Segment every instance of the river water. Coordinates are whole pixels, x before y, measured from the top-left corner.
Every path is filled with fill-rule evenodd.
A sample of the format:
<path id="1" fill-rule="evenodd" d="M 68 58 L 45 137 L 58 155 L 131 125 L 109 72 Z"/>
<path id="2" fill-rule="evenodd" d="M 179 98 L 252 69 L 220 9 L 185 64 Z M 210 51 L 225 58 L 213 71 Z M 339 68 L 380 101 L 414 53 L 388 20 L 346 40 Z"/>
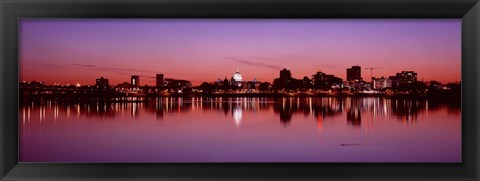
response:
<path id="1" fill-rule="evenodd" d="M 461 162 L 461 115 L 460 102 L 448 102 L 425 100 L 406 100 L 375 97 L 361 98 L 304 97 L 268 98 L 190 98 L 165 97 L 154 99 L 148 102 L 124 102 L 104 103 L 100 102 L 78 103 L 47 101 L 22 103 L 19 110 L 20 154 L 20 162 Z"/>

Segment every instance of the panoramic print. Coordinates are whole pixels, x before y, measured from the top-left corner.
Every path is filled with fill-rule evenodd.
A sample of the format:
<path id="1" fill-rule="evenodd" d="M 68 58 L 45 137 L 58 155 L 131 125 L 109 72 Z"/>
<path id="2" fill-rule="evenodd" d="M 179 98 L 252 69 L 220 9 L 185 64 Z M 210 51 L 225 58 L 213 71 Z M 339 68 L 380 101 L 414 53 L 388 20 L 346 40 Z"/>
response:
<path id="1" fill-rule="evenodd" d="M 461 19 L 184 19 L 20 19 L 19 24 L 19 162 L 147 162 L 158 163 L 253 162 L 315 162 L 320 163 L 343 162 L 417 162 L 462 162 L 461 135 Z"/>

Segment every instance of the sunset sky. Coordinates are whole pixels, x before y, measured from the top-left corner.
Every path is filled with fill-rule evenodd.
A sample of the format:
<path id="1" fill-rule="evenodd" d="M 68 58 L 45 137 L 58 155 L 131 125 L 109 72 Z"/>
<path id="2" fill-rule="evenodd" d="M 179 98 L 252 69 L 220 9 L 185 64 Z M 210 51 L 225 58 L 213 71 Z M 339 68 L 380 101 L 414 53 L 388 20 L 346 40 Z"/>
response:
<path id="1" fill-rule="evenodd" d="M 203 82 L 212 82 L 220 78 L 231 77 L 238 67 L 245 80 L 254 80 L 273 82 L 282 68 L 290 69 L 294 78 L 311 77 L 317 70 L 346 79 L 346 68 L 356 65 L 362 65 L 362 77 L 369 82 L 370 72 L 363 67 L 384 67 L 373 71 L 373 77 L 388 76 L 404 70 L 412 70 L 418 72 L 418 78 L 426 81 L 435 80 L 447 83 L 461 80 L 461 19 L 408 19 L 403 20 L 385 19 L 380 20 L 342 19 L 261 19 L 117 19 L 25 19 L 20 21 L 20 81 L 43 81 L 49 84 L 95 84 L 95 79 L 102 76 L 109 79 L 111 85 L 129 81 L 131 74 L 140 75 L 140 84 L 155 85 L 155 73 L 162 73 L 168 78 L 183 79 L 190 80 L 195 86 Z"/>

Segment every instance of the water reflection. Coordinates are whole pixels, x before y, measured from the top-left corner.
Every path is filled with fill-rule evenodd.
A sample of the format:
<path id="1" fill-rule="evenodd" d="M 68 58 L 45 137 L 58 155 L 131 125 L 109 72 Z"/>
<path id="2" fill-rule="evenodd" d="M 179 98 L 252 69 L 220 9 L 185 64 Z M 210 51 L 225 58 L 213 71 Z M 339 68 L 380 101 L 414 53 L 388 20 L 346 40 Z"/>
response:
<path id="1" fill-rule="evenodd" d="M 382 98 L 268 98 L 191 98 L 165 97 L 148 100 L 125 102 L 58 102 L 54 101 L 22 102 L 19 112 L 20 132 L 20 161 L 35 162 L 457 162 L 461 161 L 461 140 L 460 101 L 386 99 Z"/>
<path id="2" fill-rule="evenodd" d="M 237 127 L 241 125 L 240 124 L 242 119 L 242 108 L 240 106 L 236 106 L 233 111 L 233 118 L 235 122 L 235 124 Z"/>
<path id="3" fill-rule="evenodd" d="M 216 111 L 223 113 L 226 117 L 230 116 L 237 127 L 241 125 L 242 121 L 242 115 L 246 112 L 266 112 L 273 109 L 274 116 L 278 118 L 279 122 L 284 125 L 289 125 L 292 120 L 292 117 L 298 114 L 302 115 L 315 117 L 318 123 L 318 129 L 321 129 L 323 120 L 330 117 L 338 117 L 346 114 L 346 123 L 354 127 L 361 127 L 366 120 L 362 119 L 365 115 L 369 115 L 368 121 L 374 121 L 379 118 L 389 117 L 407 124 L 415 123 L 419 114 L 425 114 L 427 115 L 440 109 L 445 108 L 449 114 L 460 115 L 460 101 L 456 102 L 443 102 L 440 100 L 419 100 L 376 98 L 297 98 L 293 97 L 281 98 L 208 98 L 196 97 L 192 98 L 170 97 L 161 97 L 143 101 L 125 102 L 96 102 L 80 103 L 48 101 L 30 102 L 21 102 L 20 115 L 23 124 L 29 124 L 33 116 L 38 116 L 39 122 L 44 122 L 47 114 L 53 116 L 54 120 L 67 119 L 73 116 L 77 117 L 84 116 L 92 118 L 98 118 L 114 120 L 119 115 L 123 117 L 128 113 L 132 118 L 136 118 L 142 114 L 154 114 L 157 120 L 163 120 L 165 115 L 180 115 L 186 113 Z M 61 114 L 65 116 L 60 118 Z"/>

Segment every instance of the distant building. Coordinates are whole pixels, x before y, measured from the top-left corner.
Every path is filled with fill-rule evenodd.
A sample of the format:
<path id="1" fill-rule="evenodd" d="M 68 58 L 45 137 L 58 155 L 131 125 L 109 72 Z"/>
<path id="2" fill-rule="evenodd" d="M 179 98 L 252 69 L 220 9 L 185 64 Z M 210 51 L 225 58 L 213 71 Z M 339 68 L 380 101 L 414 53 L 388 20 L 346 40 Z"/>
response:
<path id="1" fill-rule="evenodd" d="M 388 79 L 390 79 L 392 83 L 392 87 L 398 87 L 399 86 L 399 82 L 397 78 L 397 76 L 389 76 Z"/>
<path id="2" fill-rule="evenodd" d="M 156 74 L 156 86 L 159 87 L 163 87 L 164 85 L 164 74 Z"/>
<path id="3" fill-rule="evenodd" d="M 410 89 L 415 88 L 413 89 L 421 88 L 418 86 L 424 85 L 426 85 L 422 83 L 417 81 L 417 73 L 413 71 L 402 71 L 393 76 L 389 76 L 389 80 L 390 79 L 392 83 L 391 83 L 393 88 L 406 88 Z"/>
<path id="4" fill-rule="evenodd" d="M 396 76 L 399 82 L 400 86 L 412 84 L 417 82 L 417 73 L 413 71 L 403 71 L 401 72 L 396 74 Z"/>
<path id="5" fill-rule="evenodd" d="M 251 84 L 250 88 L 251 86 L 251 89 L 258 89 L 260 86 L 261 82 L 259 81 L 255 78 L 253 80 L 249 82 Z"/>
<path id="6" fill-rule="evenodd" d="M 214 85 L 218 87 L 222 87 L 223 85 L 223 80 L 220 78 L 219 78 L 214 82 L 213 83 Z"/>
<path id="7" fill-rule="evenodd" d="M 231 86 L 235 86 L 236 84 L 235 80 L 232 76 L 229 82 L 229 83 Z"/>
<path id="8" fill-rule="evenodd" d="M 393 83 L 393 80 L 388 78 L 382 77 L 378 78 L 372 77 L 372 85 L 373 89 L 383 89 L 392 87 Z"/>
<path id="9" fill-rule="evenodd" d="M 312 75 L 312 82 L 315 88 L 332 88 L 332 86 L 336 86 L 337 87 L 344 82 L 343 81 L 341 78 L 336 77 L 333 75 L 326 74 L 322 72 L 317 72 L 316 74 Z"/>
<path id="10" fill-rule="evenodd" d="M 284 69 L 280 71 L 280 79 L 290 79 L 292 78 L 292 74 L 291 73 L 289 69 L 288 71 L 285 67 Z"/>
<path id="11" fill-rule="evenodd" d="M 174 90 L 178 92 L 182 92 L 184 89 L 191 88 L 192 86 L 191 82 L 186 80 L 168 79 L 164 79 L 164 82 L 168 89 L 170 89 Z"/>
<path id="12" fill-rule="evenodd" d="M 347 81 L 362 81 L 361 74 L 361 67 L 357 65 L 358 66 L 352 66 L 351 68 L 347 68 Z"/>
<path id="13" fill-rule="evenodd" d="M 373 87 L 372 86 L 371 84 L 366 82 L 367 81 L 348 81 L 344 83 L 346 84 L 345 85 L 351 89 L 356 91 L 369 90 Z"/>
<path id="14" fill-rule="evenodd" d="M 106 78 L 102 77 L 98 79 L 96 79 L 96 85 L 98 89 L 107 89 L 109 86 L 109 79 L 104 79 Z"/>
<path id="15" fill-rule="evenodd" d="M 23 85 L 27 87 L 42 87 L 46 86 L 46 83 L 45 82 L 41 82 L 33 81 L 31 82 L 24 82 Z M 107 80 L 107 85 L 108 83 L 108 78 Z"/>
<path id="16" fill-rule="evenodd" d="M 140 86 L 139 77 L 138 75 L 132 75 L 131 78 L 131 85 L 136 86 L 136 87 Z"/>
<path id="17" fill-rule="evenodd" d="M 239 87 L 243 86 L 242 85 L 243 79 L 242 81 L 242 76 L 238 69 L 237 70 L 234 74 L 233 77 L 234 82 L 233 84 Z"/>
<path id="18" fill-rule="evenodd" d="M 391 76 L 388 78 L 392 80 L 392 87 L 403 87 L 413 85 L 416 83 L 417 83 L 417 73 L 416 73 L 413 71 L 404 71 L 400 72 L 395 74 L 397 75 L 393 76 Z"/>
<path id="19" fill-rule="evenodd" d="M 294 89 L 299 88 L 301 87 L 303 83 L 303 79 L 296 79 L 292 78 L 292 75 L 290 71 L 284 68 L 284 69 L 280 71 L 280 77 L 275 79 L 274 78 L 273 87 L 276 89 Z"/>
<path id="20" fill-rule="evenodd" d="M 126 89 L 133 89 L 136 87 L 134 86 L 133 85 L 126 82 L 122 82 L 124 83 L 121 83 L 115 86 L 115 88 L 123 90 Z"/>
<path id="21" fill-rule="evenodd" d="M 223 85 L 221 85 L 225 88 L 228 88 L 229 82 L 228 77 L 227 79 L 226 75 L 223 81 Z"/>
<path id="22" fill-rule="evenodd" d="M 429 84 L 429 88 L 432 89 L 443 89 L 444 87 L 440 82 L 436 81 L 430 81 Z"/>
<path id="23" fill-rule="evenodd" d="M 285 68 L 282 70 L 280 70 L 279 77 L 279 78 L 274 79 L 273 84 L 273 86 L 277 89 L 282 89 L 286 88 L 289 83 L 291 82 L 292 76 L 290 70 L 288 70 Z"/>
<path id="24" fill-rule="evenodd" d="M 311 86 L 312 82 L 307 76 L 304 76 L 303 80 L 301 81 L 303 81 L 302 84 L 303 87 L 307 87 Z"/>
<path id="25" fill-rule="evenodd" d="M 260 82 L 255 78 L 251 81 L 245 82 L 245 81 L 243 82 L 242 87 L 246 92 L 254 92 L 258 91 L 258 90 L 260 86 L 261 82 Z"/>

